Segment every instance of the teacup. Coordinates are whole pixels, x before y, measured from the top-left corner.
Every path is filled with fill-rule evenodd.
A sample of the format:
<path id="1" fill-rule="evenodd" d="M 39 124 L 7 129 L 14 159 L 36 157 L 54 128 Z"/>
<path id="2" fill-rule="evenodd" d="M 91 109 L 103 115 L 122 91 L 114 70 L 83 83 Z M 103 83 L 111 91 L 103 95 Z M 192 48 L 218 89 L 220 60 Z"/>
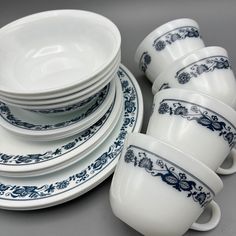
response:
<path id="1" fill-rule="evenodd" d="M 200 35 L 198 23 L 191 19 L 183 18 L 171 21 L 157 28 L 153 31 L 142 41 L 137 50 L 135 56 L 135 61 L 139 66 L 140 70 L 144 72 L 150 81 L 153 83 L 159 74 L 172 64 L 176 60 L 197 49 L 204 47 L 204 43 Z"/>
<path id="2" fill-rule="evenodd" d="M 218 47 L 206 47 L 195 51 L 180 59 L 176 61 L 167 69 L 160 74 L 155 81 L 152 88 L 153 94 L 156 94 L 160 89 L 165 88 L 180 88 L 193 90 L 201 92 L 217 98 L 227 104 L 235 108 L 236 106 L 236 81 L 233 72 L 231 68 L 230 63 L 227 52 L 224 48 Z"/>
<path id="3" fill-rule="evenodd" d="M 171 88 L 159 92 L 154 96 L 153 112 L 150 118 L 147 130 L 147 134 L 160 139 L 178 148 L 185 153 L 191 155 L 205 164 L 210 168 L 215 171 L 219 168 L 234 146 L 236 141 L 236 111 L 226 104 L 210 96 L 189 90 Z M 221 168 L 217 173 L 226 174 L 231 174 L 235 172 L 236 161 L 230 169 L 225 170 Z M 234 153 L 234 159 L 236 158 L 235 151 Z"/>
<path id="4" fill-rule="evenodd" d="M 114 174 L 110 190 L 110 201 L 112 209 L 115 215 L 123 221 L 144 235 L 152 236 L 156 235 L 167 236 L 178 236 L 182 235 L 190 228 L 201 231 L 206 231 L 214 228 L 218 225 L 221 215 L 219 206 L 211 199 L 223 189 L 223 184 L 219 177 L 210 169 L 205 165 L 196 159 L 153 137 L 143 134 L 133 133 L 128 136 L 121 156 Z M 208 222 L 201 224 L 195 222 L 208 204 L 212 210 L 212 214 L 211 218 Z"/>

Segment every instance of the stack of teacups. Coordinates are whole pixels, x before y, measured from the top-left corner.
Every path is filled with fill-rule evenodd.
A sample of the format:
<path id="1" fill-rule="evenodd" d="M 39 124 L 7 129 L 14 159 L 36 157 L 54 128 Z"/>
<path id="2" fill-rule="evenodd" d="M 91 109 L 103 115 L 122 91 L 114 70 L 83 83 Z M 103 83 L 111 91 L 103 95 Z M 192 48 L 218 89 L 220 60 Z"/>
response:
<path id="1" fill-rule="evenodd" d="M 223 174 L 233 174 L 236 170 L 236 155 L 233 149 L 233 165 L 228 169 L 219 168 L 234 146 L 236 139 L 236 81 L 225 49 L 218 47 L 205 47 L 199 32 L 198 24 L 190 19 L 179 19 L 167 23 L 161 26 L 148 35 L 142 42 L 136 52 L 135 59 L 141 69 L 153 84 L 152 90 L 154 95 L 153 110 L 149 122 L 146 135 L 138 134 L 131 134 L 128 138 L 113 179 L 110 194 L 112 209 L 118 217 L 140 232 L 146 235 L 175 236 L 183 235 L 190 228 L 202 231 L 213 229 L 218 224 L 220 217 L 220 209 L 212 199 L 223 187 L 223 183 L 215 172 Z M 209 203 L 212 209 L 212 216 L 207 224 L 198 224 L 194 223 Z"/>

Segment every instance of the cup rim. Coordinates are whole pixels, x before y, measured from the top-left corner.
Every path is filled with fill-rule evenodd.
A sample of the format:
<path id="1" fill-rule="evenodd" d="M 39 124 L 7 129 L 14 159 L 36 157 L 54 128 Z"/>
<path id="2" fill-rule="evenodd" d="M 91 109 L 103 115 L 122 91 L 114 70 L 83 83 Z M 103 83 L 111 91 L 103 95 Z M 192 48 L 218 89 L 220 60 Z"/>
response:
<path id="1" fill-rule="evenodd" d="M 150 152 L 155 155 L 157 155 L 168 160 L 188 173 L 208 187 L 213 193 L 213 195 L 217 195 L 221 191 L 223 187 L 223 183 L 219 176 L 212 170 L 206 165 L 192 156 L 185 153 L 176 147 L 161 140 L 153 137 L 146 134 L 138 133 L 130 133 L 127 138 L 125 148 L 126 148 L 135 143 L 137 147 L 141 147 L 142 149 Z M 163 157 L 163 155 L 159 155 L 157 154 L 163 152 L 168 152 L 172 154 L 167 157 Z M 202 177 L 198 175 L 205 173 Z"/>
<path id="2" fill-rule="evenodd" d="M 188 89 L 174 88 L 170 88 L 168 89 L 164 89 L 156 93 L 154 97 L 154 102 L 160 97 L 172 98 L 173 99 L 177 97 L 179 99 L 185 99 L 183 100 L 191 103 L 193 99 L 195 104 L 196 102 L 196 105 L 200 105 L 205 107 L 215 113 L 217 113 L 223 118 L 230 121 L 230 122 L 235 128 L 236 130 L 236 111 L 232 107 L 227 104 L 216 98 L 201 92 Z M 207 103 L 207 108 L 206 105 L 206 101 Z"/>
<path id="3" fill-rule="evenodd" d="M 184 66 L 182 62 L 190 59 L 193 58 L 192 61 L 194 61 L 194 58 L 192 57 L 199 57 L 197 58 L 196 58 L 195 62 L 191 62 L 193 63 L 197 62 L 199 59 L 199 58 L 203 59 L 204 52 L 205 53 L 216 54 L 211 56 L 221 56 L 220 54 L 224 54 L 226 55 L 221 55 L 228 57 L 228 54 L 226 49 L 220 46 L 208 46 L 198 49 L 197 49 L 180 58 L 173 62 L 172 63 L 169 67 L 160 73 L 156 78 L 152 86 L 152 90 L 155 94 L 158 90 L 161 84 L 163 84 L 165 80 L 166 79 L 162 79 L 167 77 L 167 75 L 168 75 L 174 71 L 180 69 L 181 66 Z"/>
<path id="4" fill-rule="evenodd" d="M 135 55 L 135 60 L 137 63 L 139 59 L 138 59 L 140 55 L 139 56 L 142 47 L 144 44 L 155 36 L 155 37 L 159 37 L 160 35 L 160 31 L 162 31 L 161 34 L 165 34 L 166 33 L 164 29 L 170 25 L 174 23 L 178 23 L 186 21 L 191 22 L 191 24 L 197 25 L 195 26 L 198 28 L 199 28 L 198 23 L 194 20 L 190 18 L 179 18 L 172 20 L 165 23 L 159 26 L 153 30 L 140 42 L 138 47 L 137 48 Z M 173 29 L 174 31 L 174 28 Z"/>

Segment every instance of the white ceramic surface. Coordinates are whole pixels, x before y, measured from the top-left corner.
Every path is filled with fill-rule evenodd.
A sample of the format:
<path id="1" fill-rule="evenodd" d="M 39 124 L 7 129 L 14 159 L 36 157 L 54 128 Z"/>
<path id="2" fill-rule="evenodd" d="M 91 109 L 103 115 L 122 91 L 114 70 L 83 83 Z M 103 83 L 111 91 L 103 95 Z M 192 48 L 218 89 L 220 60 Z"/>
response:
<path id="1" fill-rule="evenodd" d="M 183 18 L 181 19 L 177 19 L 166 23 L 157 28 L 148 35 L 140 44 L 137 49 L 135 56 L 135 60 L 138 65 L 140 70 L 144 72 L 149 80 L 153 83 L 159 74 L 166 69 L 176 60 L 197 49 L 204 47 L 204 43 L 201 38 L 199 31 L 198 23 L 191 19 Z"/>
<path id="2" fill-rule="evenodd" d="M 181 89 L 166 89 L 157 93 L 154 98 L 153 112 L 150 118 L 147 130 L 147 134 L 160 139 L 178 148 L 185 153 L 190 155 L 201 161 L 215 172 L 225 159 L 235 145 L 236 139 L 236 111 L 229 106 L 214 98 L 193 91 Z M 232 166 L 231 173 L 235 172 L 235 168 Z M 230 172 L 228 168 L 227 172 Z"/>
<path id="3" fill-rule="evenodd" d="M 215 228 L 219 222 L 221 216 L 219 207 L 212 199 L 223 188 L 223 184 L 221 180 L 213 171 L 196 159 L 155 138 L 143 134 L 133 133 L 128 136 L 119 162 L 115 171 L 112 182 L 110 192 L 110 201 L 112 209 L 115 215 L 135 229 L 145 235 L 154 236 L 158 235 L 163 236 L 181 236 L 192 226 L 193 229 L 204 231 Z M 195 222 L 209 203 L 214 213 L 208 222 L 201 224 Z"/>
<path id="4" fill-rule="evenodd" d="M 0 103 L 0 124 L 5 128 L 10 131 L 27 139 L 35 141 L 49 141 L 56 140 L 68 137 L 83 131 L 98 121 L 107 111 L 114 101 L 115 93 L 117 88 L 119 93 L 119 85 L 120 81 L 117 75 L 111 83 L 108 91 L 87 107 L 79 111 L 76 111 L 70 114 L 66 115 L 56 116 L 50 117 L 43 114 L 39 114 L 32 112 L 23 110 L 18 108 L 10 107 L 3 103 Z M 116 96 L 117 100 L 119 98 Z"/>
<path id="5" fill-rule="evenodd" d="M 11 23 L 0 29 L 0 48 L 1 52 L 0 65 L 0 78 L 1 84 L 0 91 L 6 92 L 10 94 L 36 94 L 48 93 L 62 90 L 66 88 L 70 88 L 76 85 L 84 83 L 107 67 L 117 54 L 120 49 L 121 37 L 118 29 L 110 20 L 100 15 L 91 12 L 78 10 L 54 10 L 35 14 L 22 18 Z"/>
<path id="6" fill-rule="evenodd" d="M 233 72 L 231 66 L 228 56 L 227 52 L 224 48 L 218 47 L 207 47 L 197 50 L 196 50 L 187 56 L 176 61 L 158 76 L 155 81 L 152 88 L 153 94 L 156 94 L 160 89 L 169 87 L 174 88 L 188 89 L 191 90 L 198 91 L 216 98 L 220 100 L 234 108 L 236 108 L 236 80 Z"/>
<path id="7" fill-rule="evenodd" d="M 132 132 L 137 132 L 141 129 L 143 114 L 143 101 L 140 89 L 133 75 L 122 65 L 117 73 L 121 81 L 124 99 L 123 104 L 123 112 L 120 120 L 109 136 L 98 148 L 85 158 L 69 167 L 57 172 L 51 174 L 38 177 L 22 178 L 11 178 L 0 176 L 1 188 L 0 207 L 5 209 L 20 210 L 29 210 L 43 208 L 63 203 L 81 195 L 95 187 L 104 180 L 112 173 L 117 162 L 127 133 Z M 4 161 L 1 157 L 1 163 Z"/>
<path id="8" fill-rule="evenodd" d="M 115 75 L 119 67 L 120 63 L 121 56 L 119 51 L 118 55 L 114 59 L 110 65 L 95 77 L 90 79 L 87 83 L 80 85 L 76 85 L 71 88 L 66 88 L 60 91 L 53 91 L 47 94 L 8 94 L 0 91 L 0 98 L 10 103 L 20 104 L 27 105 L 42 105 L 51 104 L 54 106 L 58 105 L 62 106 L 62 103 L 76 99 L 81 99 L 86 96 L 87 97 L 92 94 L 93 94 L 110 81 Z"/>
<path id="9" fill-rule="evenodd" d="M 82 91 L 79 95 L 76 93 L 67 96 L 66 98 L 62 97 L 57 98 L 55 101 L 57 100 L 60 102 L 52 104 L 50 100 L 45 100 L 43 101 L 44 105 L 38 105 L 33 101 L 34 102 L 27 101 L 27 103 L 31 103 L 31 105 L 22 104 L 18 104 L 9 100 L 5 101 L 7 99 L 2 99 L 2 101 L 4 101 L 8 104 L 15 107 L 19 107 L 23 109 L 30 110 L 40 110 L 42 111 L 46 109 L 56 109 L 63 106 L 63 107 L 70 106 L 79 102 L 82 102 L 90 98 L 91 98 L 91 94 L 95 94 L 105 87 L 116 75 L 115 74 L 117 71 L 119 67 L 119 65 L 117 65 L 112 74 L 114 73 L 113 77 L 107 77 L 105 81 L 100 81 L 96 84 L 91 86 L 87 89 Z"/>
<path id="10" fill-rule="evenodd" d="M 118 78 L 116 85 L 116 96 L 111 106 L 100 119 L 89 127 L 71 137 L 57 141 L 44 142 L 28 141 L 1 129 L 1 133 L 4 134 L 4 139 L 1 139 L 1 151 L 11 156 L 11 159 L 5 164 L 0 165 L 0 174 L 4 176 L 15 177 L 24 177 L 44 175 L 48 173 L 53 172 L 66 167 L 80 160 L 88 155 L 102 143 L 110 134 L 120 118 L 123 107 L 122 91 L 119 79 Z M 13 143 L 15 148 L 13 150 L 12 148 Z"/>

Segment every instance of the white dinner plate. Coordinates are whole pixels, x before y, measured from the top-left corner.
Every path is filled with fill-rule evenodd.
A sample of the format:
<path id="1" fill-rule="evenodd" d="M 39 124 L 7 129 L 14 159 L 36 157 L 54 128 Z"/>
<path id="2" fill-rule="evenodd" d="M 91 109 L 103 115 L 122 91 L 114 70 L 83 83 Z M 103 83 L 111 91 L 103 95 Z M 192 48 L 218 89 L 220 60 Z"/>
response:
<path id="1" fill-rule="evenodd" d="M 59 204 L 70 200 L 81 195 L 95 187 L 104 180 L 112 173 L 120 155 L 126 136 L 128 132 L 138 132 L 141 128 L 143 116 L 143 101 L 140 89 L 133 75 L 123 66 L 121 66 L 118 72 L 118 77 L 120 78 L 123 92 L 124 104 L 122 116 L 112 133 L 106 139 L 101 145 L 85 158 L 66 168 L 56 172 L 38 177 L 24 178 L 18 178 L 0 177 L 0 207 L 5 209 L 20 210 L 29 210 L 43 208 Z M 3 152 L 0 156 L 1 163 L 4 159 L 4 155 Z"/>

